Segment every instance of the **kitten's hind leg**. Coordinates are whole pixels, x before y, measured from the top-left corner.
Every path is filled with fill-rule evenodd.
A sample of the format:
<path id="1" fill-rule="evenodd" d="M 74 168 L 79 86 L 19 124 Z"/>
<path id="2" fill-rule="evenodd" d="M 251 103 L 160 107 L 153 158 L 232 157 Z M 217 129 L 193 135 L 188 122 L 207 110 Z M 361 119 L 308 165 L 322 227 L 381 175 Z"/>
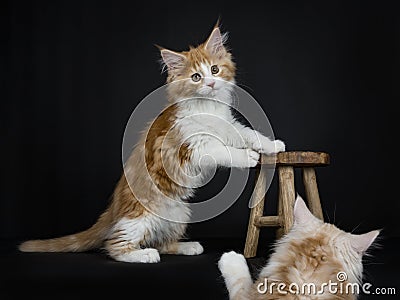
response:
<path id="1" fill-rule="evenodd" d="M 176 242 L 165 245 L 163 245 L 160 249 L 160 253 L 165 254 L 172 254 L 191 255 L 198 255 L 202 253 L 203 253 L 203 248 L 199 242 Z"/>
<path id="2" fill-rule="evenodd" d="M 224 278 L 227 289 L 229 293 L 230 299 L 240 300 L 249 299 L 250 289 L 252 285 L 252 281 L 250 273 L 244 256 L 232 251 L 227 253 L 224 253 L 218 263 L 218 266 Z"/>
<path id="3" fill-rule="evenodd" d="M 124 262 L 135 263 L 158 263 L 160 260 L 160 256 L 158 250 L 153 248 L 146 248 L 144 249 L 137 249 L 117 254 L 109 255 L 113 258 L 118 261 Z"/>
<path id="4" fill-rule="evenodd" d="M 110 256 L 117 261 L 135 263 L 158 263 L 160 260 L 160 256 L 158 250 L 153 248 L 147 248 L 141 249 L 139 244 L 134 242 L 121 239 L 122 240 L 109 240 L 105 242 L 105 248 Z"/>
<path id="5" fill-rule="evenodd" d="M 156 263 L 160 261 L 160 256 L 158 250 L 153 248 L 143 248 L 146 230 L 146 227 L 141 225 L 139 221 L 134 219 L 122 219 L 115 227 L 113 232 L 109 235 L 108 239 L 104 242 L 104 246 L 110 256 L 117 261 L 135 263 Z"/>

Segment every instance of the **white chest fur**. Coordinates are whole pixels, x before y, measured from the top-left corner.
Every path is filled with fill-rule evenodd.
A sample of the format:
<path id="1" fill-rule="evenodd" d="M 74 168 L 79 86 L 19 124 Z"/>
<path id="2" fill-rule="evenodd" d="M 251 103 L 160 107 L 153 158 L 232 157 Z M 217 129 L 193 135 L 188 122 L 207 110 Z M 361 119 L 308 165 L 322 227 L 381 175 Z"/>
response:
<path id="1" fill-rule="evenodd" d="M 197 100 L 191 100 L 180 106 L 180 110 L 178 114 L 177 123 L 183 136 L 183 140 L 188 141 L 195 147 L 198 142 L 203 141 L 208 138 L 213 139 L 219 139 L 224 144 L 229 137 L 233 129 L 232 122 L 234 120 L 228 105 L 222 102 L 204 99 L 199 99 Z"/>

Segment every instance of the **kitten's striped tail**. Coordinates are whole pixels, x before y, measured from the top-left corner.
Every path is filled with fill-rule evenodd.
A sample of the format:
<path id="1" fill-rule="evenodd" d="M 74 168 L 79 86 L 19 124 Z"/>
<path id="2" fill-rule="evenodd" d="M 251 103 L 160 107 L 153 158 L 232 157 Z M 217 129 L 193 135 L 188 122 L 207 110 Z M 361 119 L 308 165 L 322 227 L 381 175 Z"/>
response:
<path id="1" fill-rule="evenodd" d="M 24 242 L 19 246 L 19 250 L 25 252 L 81 252 L 100 247 L 107 235 L 111 225 L 112 221 L 109 210 L 107 210 L 102 214 L 94 225 L 85 231 L 74 234 L 52 239 L 38 240 L 32 240 Z"/>

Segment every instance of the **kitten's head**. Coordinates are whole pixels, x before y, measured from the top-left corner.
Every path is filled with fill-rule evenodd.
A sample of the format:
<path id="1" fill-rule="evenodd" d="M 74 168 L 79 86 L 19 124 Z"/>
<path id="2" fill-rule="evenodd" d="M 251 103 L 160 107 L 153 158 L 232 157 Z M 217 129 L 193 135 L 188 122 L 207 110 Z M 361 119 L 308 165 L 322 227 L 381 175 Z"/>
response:
<path id="1" fill-rule="evenodd" d="M 336 263 L 341 265 L 348 276 L 349 280 L 354 282 L 361 281 L 362 275 L 362 258 L 363 256 L 379 234 L 378 230 L 359 235 L 346 232 L 329 223 L 325 223 L 314 216 L 309 210 L 301 197 L 297 196 L 296 202 L 294 208 L 294 224 L 292 230 L 288 235 L 290 241 L 290 236 L 295 239 L 303 241 L 302 249 L 309 249 L 304 252 L 314 258 L 321 259 L 321 265 L 332 263 L 330 267 Z"/>
<path id="2" fill-rule="evenodd" d="M 225 46 L 227 38 L 227 34 L 222 34 L 217 24 L 216 25 L 207 40 L 203 43 L 196 47 L 192 47 L 187 51 L 177 52 L 160 47 L 162 62 L 168 73 L 167 81 L 169 84 L 169 96 L 174 100 L 193 97 L 218 98 L 228 94 L 232 87 L 232 85 L 235 81 L 235 66 L 230 53 Z"/>

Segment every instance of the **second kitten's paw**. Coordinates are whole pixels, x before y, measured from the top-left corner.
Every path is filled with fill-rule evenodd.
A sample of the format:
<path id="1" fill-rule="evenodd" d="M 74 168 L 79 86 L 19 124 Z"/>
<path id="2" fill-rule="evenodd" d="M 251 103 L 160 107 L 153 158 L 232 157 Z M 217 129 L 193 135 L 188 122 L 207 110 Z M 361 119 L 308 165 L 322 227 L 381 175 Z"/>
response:
<path id="1" fill-rule="evenodd" d="M 246 260 L 243 255 L 237 253 L 233 251 L 225 253 L 221 256 L 221 257 L 218 263 L 218 266 L 220 270 L 223 275 L 228 274 L 240 274 L 240 272 L 244 269 L 242 268 L 247 268 L 247 265 Z"/>

